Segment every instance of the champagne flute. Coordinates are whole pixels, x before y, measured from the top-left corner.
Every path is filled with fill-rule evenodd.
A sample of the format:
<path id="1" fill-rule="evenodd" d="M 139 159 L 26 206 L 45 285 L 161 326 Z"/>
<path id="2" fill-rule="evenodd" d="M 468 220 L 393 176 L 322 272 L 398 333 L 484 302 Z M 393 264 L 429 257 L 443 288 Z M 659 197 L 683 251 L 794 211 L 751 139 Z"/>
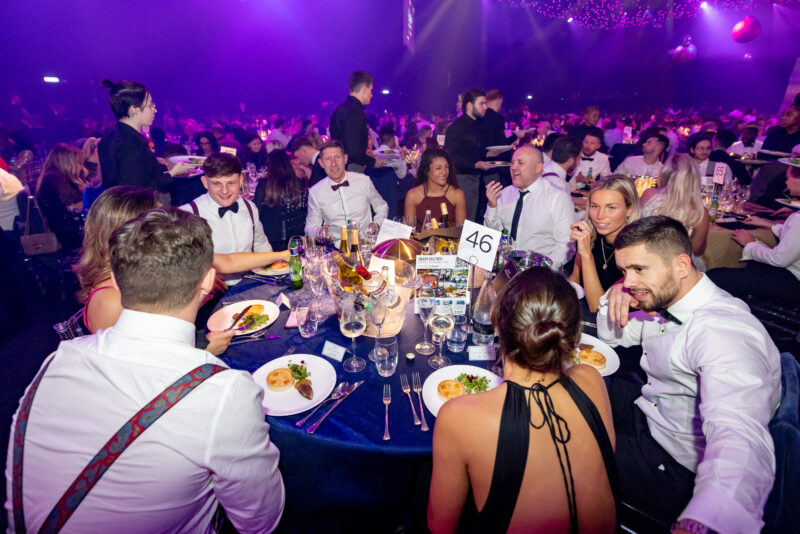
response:
<path id="1" fill-rule="evenodd" d="M 364 309 L 359 307 L 353 302 L 344 302 L 342 312 L 340 319 L 340 331 L 345 336 L 351 338 L 352 342 L 352 356 L 343 362 L 343 367 L 346 372 L 358 372 L 364 369 L 366 365 L 366 361 L 356 355 L 356 349 L 355 338 L 361 335 L 366 330 L 366 321 Z"/>
<path id="2" fill-rule="evenodd" d="M 454 319 L 452 313 L 452 309 L 450 304 L 438 304 L 434 306 L 429 322 L 429 325 L 432 332 L 439 340 L 439 353 L 428 361 L 429 365 L 435 370 L 451 364 L 449 358 L 443 356 L 443 344 L 446 337 L 454 328 Z"/>
<path id="3" fill-rule="evenodd" d="M 381 336 L 381 329 L 386 317 L 386 307 L 384 302 L 376 298 L 372 298 L 369 303 L 369 312 L 370 320 L 377 330 L 377 336 L 374 350 L 369 352 L 369 359 L 372 361 L 376 361 L 377 352 L 383 349 L 380 349 L 378 341 Z"/>
<path id="4" fill-rule="evenodd" d="M 427 340 L 427 327 L 428 321 L 434 306 L 434 301 L 435 295 L 433 290 L 429 288 L 423 288 L 418 291 L 417 298 L 420 317 L 423 323 L 423 342 L 416 344 L 415 351 L 422 355 L 431 355 L 435 350 L 434 345 Z"/>
<path id="5" fill-rule="evenodd" d="M 319 310 L 319 304 L 325 282 L 321 266 L 319 261 L 314 260 L 307 262 L 303 269 L 304 278 L 308 281 L 313 297 L 310 309 L 310 319 L 314 321 L 323 321 L 326 316 Z"/>

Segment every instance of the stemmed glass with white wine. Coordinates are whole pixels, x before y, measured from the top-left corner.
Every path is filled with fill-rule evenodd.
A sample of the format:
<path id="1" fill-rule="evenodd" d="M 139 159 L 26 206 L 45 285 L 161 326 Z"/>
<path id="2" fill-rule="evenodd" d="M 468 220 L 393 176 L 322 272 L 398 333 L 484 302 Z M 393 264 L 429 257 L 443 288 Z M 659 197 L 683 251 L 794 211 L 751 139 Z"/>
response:
<path id="1" fill-rule="evenodd" d="M 427 331 L 428 321 L 434 306 L 435 294 L 432 288 L 422 287 L 417 294 L 417 301 L 420 317 L 423 323 L 423 341 L 417 344 L 415 347 L 416 352 L 422 355 L 431 355 L 435 350 L 435 346 L 427 340 Z"/>
<path id="2" fill-rule="evenodd" d="M 353 301 L 347 300 L 342 303 L 343 308 L 340 320 L 340 331 L 345 336 L 351 338 L 352 342 L 352 356 L 343 362 L 343 367 L 346 372 L 358 372 L 364 369 L 366 365 L 366 361 L 356 355 L 356 348 L 355 339 L 364 333 L 366 326 L 366 321 L 365 310 Z"/>
<path id="3" fill-rule="evenodd" d="M 431 331 L 439 341 L 439 353 L 428 361 L 429 365 L 433 368 L 438 369 L 451 364 L 451 362 L 449 358 L 443 356 L 443 344 L 446 337 L 454 328 L 454 319 L 452 313 L 452 306 L 449 304 L 435 304 L 428 322 Z"/>

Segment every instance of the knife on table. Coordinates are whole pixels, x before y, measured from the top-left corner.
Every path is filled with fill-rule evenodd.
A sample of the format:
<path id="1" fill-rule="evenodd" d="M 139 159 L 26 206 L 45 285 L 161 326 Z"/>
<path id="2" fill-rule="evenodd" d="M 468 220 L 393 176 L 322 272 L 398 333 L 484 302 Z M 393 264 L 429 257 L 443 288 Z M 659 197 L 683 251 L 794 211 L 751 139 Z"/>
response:
<path id="1" fill-rule="evenodd" d="M 306 429 L 307 434 L 313 434 L 317 428 L 332 411 L 353 392 L 357 388 L 365 382 L 362 380 L 357 382 L 350 387 L 345 395 L 338 399 L 328 411 L 318 420 Z"/>
<path id="2" fill-rule="evenodd" d="M 238 322 L 243 318 L 244 318 L 247 312 L 254 305 L 250 304 L 252 305 L 249 305 L 245 308 L 238 314 L 234 314 L 234 319 L 230 325 L 227 329 L 233 329 Z"/>

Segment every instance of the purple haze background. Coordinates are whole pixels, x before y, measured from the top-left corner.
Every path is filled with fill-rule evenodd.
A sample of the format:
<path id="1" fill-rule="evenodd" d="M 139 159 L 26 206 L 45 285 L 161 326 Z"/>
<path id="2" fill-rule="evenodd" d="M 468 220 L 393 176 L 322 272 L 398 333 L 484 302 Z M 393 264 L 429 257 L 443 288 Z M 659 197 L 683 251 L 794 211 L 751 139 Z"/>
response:
<path id="1" fill-rule="evenodd" d="M 506 106 L 522 103 L 529 93 L 535 109 L 575 110 L 594 102 L 608 109 L 641 109 L 656 105 L 698 105 L 708 102 L 731 106 L 755 106 L 770 113 L 778 110 L 790 71 L 800 52 L 800 10 L 776 6 L 753 13 L 763 24 L 762 36 L 743 46 L 730 39 L 730 28 L 748 12 L 711 12 L 659 28 L 646 27 L 621 30 L 591 30 L 486 0 L 417 0 L 416 55 L 402 47 L 402 0 L 105 0 L 43 1 L 5 0 L 4 51 L 0 56 L 0 111 L 7 105 L 11 94 L 20 94 L 26 107 L 34 109 L 48 102 L 62 102 L 70 113 L 110 115 L 100 80 L 128 78 L 147 84 L 160 107 L 179 105 L 189 114 L 236 113 L 242 102 L 248 111 L 287 114 L 321 112 L 323 101 L 338 104 L 347 95 L 347 77 L 354 69 L 366 69 L 376 77 L 375 98 L 370 110 L 451 112 L 458 93 L 470 87 L 501 88 L 506 94 Z M 684 66 L 673 64 L 666 51 L 677 45 L 684 34 L 691 34 L 699 51 L 696 61 Z M 41 82 L 43 75 L 60 76 L 66 83 L 51 85 Z M 749 62 L 742 58 L 747 51 L 754 57 Z M 382 88 L 390 88 L 391 95 L 380 95 Z"/>

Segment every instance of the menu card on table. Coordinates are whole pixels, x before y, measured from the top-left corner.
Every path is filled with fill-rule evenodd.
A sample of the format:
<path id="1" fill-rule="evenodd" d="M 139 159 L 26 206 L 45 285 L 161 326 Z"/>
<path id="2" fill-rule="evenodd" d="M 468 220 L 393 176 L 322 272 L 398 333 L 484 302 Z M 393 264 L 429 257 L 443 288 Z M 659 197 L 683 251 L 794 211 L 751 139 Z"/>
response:
<path id="1" fill-rule="evenodd" d="M 416 260 L 417 274 L 420 278 L 424 286 L 433 289 L 435 293 L 437 305 L 450 305 L 454 314 L 459 315 L 465 314 L 470 298 L 469 284 L 470 268 L 469 264 L 463 260 L 453 255 L 417 255 Z M 419 311 L 415 303 L 415 312 Z"/>

